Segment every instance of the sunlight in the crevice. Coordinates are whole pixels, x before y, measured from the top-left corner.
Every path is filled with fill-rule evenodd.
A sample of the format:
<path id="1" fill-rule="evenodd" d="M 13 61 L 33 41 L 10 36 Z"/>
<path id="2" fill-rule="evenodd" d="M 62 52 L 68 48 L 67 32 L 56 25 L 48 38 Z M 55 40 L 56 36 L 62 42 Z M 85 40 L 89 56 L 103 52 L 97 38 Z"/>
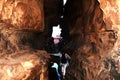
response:
<path id="1" fill-rule="evenodd" d="M 62 28 L 61 30 L 60 25 L 56 26 L 53 26 L 52 31 L 52 37 L 55 38 L 60 38 L 61 36 L 60 37 L 61 33 Z"/>
<path id="2" fill-rule="evenodd" d="M 65 5 L 67 1 L 68 0 L 63 0 L 63 5 Z"/>

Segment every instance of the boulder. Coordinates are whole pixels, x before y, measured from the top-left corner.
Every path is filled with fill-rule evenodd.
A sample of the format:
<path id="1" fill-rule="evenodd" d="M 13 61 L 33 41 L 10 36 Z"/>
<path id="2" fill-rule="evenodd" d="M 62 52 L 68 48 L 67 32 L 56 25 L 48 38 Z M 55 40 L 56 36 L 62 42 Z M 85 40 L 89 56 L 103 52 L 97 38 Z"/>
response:
<path id="1" fill-rule="evenodd" d="M 25 50 L 11 54 L 0 54 L 0 80 L 48 80 L 48 66 L 49 58 L 50 58 L 48 54 L 44 51 L 36 51 Z"/>

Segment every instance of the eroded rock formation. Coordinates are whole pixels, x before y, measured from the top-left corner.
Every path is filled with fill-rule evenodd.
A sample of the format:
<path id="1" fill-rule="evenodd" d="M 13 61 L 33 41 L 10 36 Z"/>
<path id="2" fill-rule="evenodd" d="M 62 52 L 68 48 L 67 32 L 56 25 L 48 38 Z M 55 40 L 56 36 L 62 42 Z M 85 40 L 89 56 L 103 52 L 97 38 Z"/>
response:
<path id="1" fill-rule="evenodd" d="M 74 45 L 71 45 L 71 47 L 75 48 L 74 46 L 75 44 L 76 45 L 76 49 L 72 57 L 73 60 L 72 60 L 68 75 L 74 77 L 71 77 L 75 80 L 109 80 L 113 79 L 118 80 L 119 75 L 118 68 L 115 66 L 118 65 L 119 67 L 119 62 L 117 57 L 116 59 L 110 56 L 112 55 L 110 54 L 115 53 L 114 50 L 119 53 L 118 50 L 115 49 L 114 46 L 119 43 L 118 31 L 119 21 L 119 10 L 118 12 L 119 7 L 117 3 L 117 0 L 112 2 L 108 0 L 107 1 L 99 0 L 99 2 L 96 0 L 68 0 L 67 5 L 66 3 L 64 17 L 65 21 L 64 23 L 67 28 L 68 26 L 70 36 L 71 38 L 71 43 L 74 44 Z M 76 63 L 78 65 L 75 67 Z M 108 8 L 105 6 L 109 6 Z M 118 63 L 116 62 L 117 60 L 118 62 Z M 113 16 L 116 15 L 115 17 Z M 101 6 L 102 4 L 102 8 Z M 105 14 L 104 12 L 105 10 Z"/>
<path id="2" fill-rule="evenodd" d="M 21 50 L 21 51 L 11 54 L 13 55 L 9 54 L 10 55 L 4 54 L 0 54 L 0 80 L 48 80 L 48 68 L 47 68 L 50 56 L 49 58 L 48 54 L 44 51 L 39 51 Z"/>
<path id="3" fill-rule="evenodd" d="M 25 30 L 17 30 L 13 28 L 9 28 L 9 26 L 3 23 L 0 23 L 0 52 L 3 53 L 13 53 L 17 51 L 31 49 L 43 49 L 44 45 L 43 47 L 44 43 L 44 38 L 42 33 L 33 31 Z"/>
<path id="4" fill-rule="evenodd" d="M 41 51 L 39 50 L 44 48 L 44 40 L 43 33 L 42 33 L 44 29 L 44 21 L 43 8 L 43 4 L 42 0 L 4 0 L 0 0 L 0 80 L 48 80 L 48 68 L 49 56 L 46 51 Z"/>
<path id="5" fill-rule="evenodd" d="M 32 1 L 27 0 L 21 1 L 23 0 L 1 0 L 0 3 L 1 7 L 0 5 L 0 20 L 5 23 L 9 25 L 9 27 L 11 27 L 21 30 L 25 29 L 30 30 L 32 30 L 43 31 L 44 27 L 44 22 L 43 18 L 44 20 L 43 9 L 43 1 L 41 0 L 30 0 Z"/>
<path id="6" fill-rule="evenodd" d="M 119 56 L 120 49 L 119 51 L 120 44 L 119 46 L 120 41 L 119 37 L 120 15 L 120 7 L 119 5 L 120 1 L 118 0 L 67 0 L 67 2 L 65 6 L 64 7 L 64 12 L 63 9 L 63 1 L 61 0 L 44 0 L 44 4 L 42 2 L 42 0 L 30 0 L 32 1 L 24 0 L 25 1 L 19 0 L 1 0 L 0 5 L 0 22 L 1 20 L 0 29 L 0 52 L 4 54 L 5 53 L 22 53 L 19 51 L 24 50 L 28 50 L 27 54 L 28 53 L 31 53 L 28 51 L 33 51 L 34 54 L 35 52 L 35 48 L 36 50 L 40 49 L 44 49 L 45 41 L 44 39 L 46 39 L 48 35 L 51 36 L 52 26 L 57 25 L 60 23 L 63 29 L 63 34 L 61 35 L 67 39 L 68 37 L 70 41 L 66 46 L 67 50 L 71 57 L 71 62 L 69 68 L 67 69 L 66 80 L 113 80 L 111 79 L 119 80 L 120 72 L 119 63 L 120 65 Z M 14 70 L 11 69 L 7 71 L 11 77 L 14 73 Z M 35 68 L 36 63 L 31 70 L 31 71 L 35 69 L 40 69 L 44 70 L 39 64 L 40 68 Z M 23 67 L 20 61 L 17 63 L 19 64 L 18 68 L 22 68 Z M 30 73 L 32 77 L 31 78 L 34 80 L 37 76 L 32 76 L 32 72 L 30 72 Z M 62 14 L 64 16 L 61 23 L 61 18 Z M 41 58 L 40 57 L 40 62 L 45 59 Z M 36 78 L 38 79 L 38 80 L 42 78 L 42 76 Z M 29 79 L 30 77 L 28 76 L 29 77 L 25 77 L 25 79 Z M 47 66 L 46 65 L 45 67 L 45 72 L 47 68 Z M 43 21 L 44 23 L 45 21 L 45 26 L 43 26 Z M 24 57 L 24 55 L 20 56 L 21 57 L 25 58 Z M 9 59 L 13 61 L 15 60 L 13 59 Z M 31 55 L 33 54 L 28 54 L 28 56 Z M 8 57 L 10 56 L 6 56 L 9 61 Z M 42 5 L 43 6 L 44 5 L 44 9 L 43 9 Z M 23 59 L 23 62 L 26 62 L 26 60 L 24 61 Z M 13 78 L 9 77 L 7 77 L 11 79 Z M 44 15 L 43 16 L 43 12 L 44 10 Z M 14 55 L 18 55 L 20 54 L 16 54 Z M 48 55 L 44 55 L 44 57 L 46 56 Z M 18 57 L 18 59 L 22 59 L 20 58 Z M 32 60 L 30 59 L 28 58 L 28 60 Z M 39 56 L 34 55 L 37 57 Z M 10 68 L 13 67 L 12 65 Z M 2 70 L 6 70 L 6 67 L 5 69 Z M 4 56 L 3 59 L 5 59 Z M 13 72 L 13 74 L 10 73 Z M 27 74 L 22 74 L 25 75 Z M 41 75 L 43 74 L 38 74 Z M 43 20 L 44 17 L 44 21 Z"/>
<path id="7" fill-rule="evenodd" d="M 98 1 L 101 3 L 101 9 L 103 10 L 104 14 L 103 19 L 106 23 L 107 29 L 111 29 L 115 31 L 116 31 L 117 37 L 118 37 L 116 42 L 113 48 L 108 54 L 106 59 L 105 60 L 105 61 L 107 65 L 108 66 L 106 66 L 109 71 L 110 71 L 110 75 L 111 79 L 119 80 L 120 75 L 120 71 L 119 73 L 120 69 L 119 67 L 120 65 L 120 60 L 119 62 L 120 58 L 118 57 L 120 57 L 119 53 L 120 55 L 120 44 L 119 40 L 120 42 L 119 34 L 120 36 L 120 31 L 119 31 L 120 29 L 119 30 L 120 23 L 120 4 L 119 6 L 120 2 L 119 0 L 113 0 L 115 1 L 111 0 L 111 1 L 109 0 L 105 1 L 105 2 L 101 0 Z"/>

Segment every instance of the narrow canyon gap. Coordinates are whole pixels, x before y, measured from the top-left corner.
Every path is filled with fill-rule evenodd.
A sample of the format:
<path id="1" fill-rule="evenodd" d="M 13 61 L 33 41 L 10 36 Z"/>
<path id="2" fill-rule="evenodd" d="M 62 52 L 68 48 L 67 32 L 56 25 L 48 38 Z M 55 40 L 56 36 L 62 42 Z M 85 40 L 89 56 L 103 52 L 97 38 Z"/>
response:
<path id="1" fill-rule="evenodd" d="M 119 69 L 120 63 L 119 59 L 120 53 L 119 31 L 120 21 L 120 0 L 67 0 L 66 4 L 63 6 L 63 0 L 30 0 L 32 1 L 26 0 L 0 0 L 0 75 L 0 80 L 8 79 L 13 80 L 49 80 L 48 73 L 48 68 L 50 56 L 45 50 L 45 42 L 49 36 L 51 38 L 52 31 L 52 27 L 60 24 L 62 29 L 62 37 L 68 42 L 65 47 L 67 52 L 71 55 L 71 61 L 70 65 L 67 70 L 66 76 L 66 80 L 110 80 L 114 79 L 115 80 L 119 80 L 120 74 L 120 67 Z M 29 74 L 25 74 L 24 70 L 27 70 Z M 15 73 L 20 74 L 21 72 L 20 76 L 15 75 Z M 61 20 L 61 15 L 63 17 Z"/>

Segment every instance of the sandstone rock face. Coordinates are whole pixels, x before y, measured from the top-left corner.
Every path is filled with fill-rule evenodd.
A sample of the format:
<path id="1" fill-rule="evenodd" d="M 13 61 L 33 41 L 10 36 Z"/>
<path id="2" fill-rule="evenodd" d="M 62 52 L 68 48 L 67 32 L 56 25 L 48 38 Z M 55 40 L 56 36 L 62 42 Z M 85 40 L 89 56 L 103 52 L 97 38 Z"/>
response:
<path id="1" fill-rule="evenodd" d="M 118 27 L 120 24 L 120 14 L 119 16 L 120 10 L 119 12 L 120 8 L 120 4 L 119 6 L 120 2 L 119 0 L 110 0 L 112 1 L 108 0 L 106 1 L 102 0 L 98 0 L 100 3 L 101 9 L 103 10 L 104 14 L 103 18 L 106 23 L 108 29 L 111 29 L 109 28 L 113 29 L 118 28 Z"/>
<path id="2" fill-rule="evenodd" d="M 9 28 L 9 26 L 3 23 L 0 23 L 0 52 L 3 53 L 13 53 L 17 51 L 34 49 L 38 49 L 40 50 L 44 48 L 44 40 L 45 42 L 43 34 L 39 32 L 32 31 L 26 30 L 17 30 L 13 28 Z"/>
<path id="3" fill-rule="evenodd" d="M 106 59 L 105 60 L 105 61 L 108 66 L 106 66 L 107 68 L 110 72 L 111 80 L 113 79 L 118 80 L 119 80 L 120 74 L 120 66 L 119 68 L 120 64 L 119 58 L 120 60 L 120 54 L 119 56 L 120 52 L 120 36 L 119 38 L 120 32 L 120 26 L 119 28 L 120 24 L 120 1 L 118 0 L 113 0 L 115 1 L 111 0 L 112 1 L 108 0 L 107 1 L 99 0 L 99 1 L 101 4 L 101 8 L 104 12 L 104 14 L 103 18 L 106 23 L 107 29 L 111 29 L 117 32 L 117 37 L 118 37 L 116 42 L 113 48 L 108 54 Z"/>
<path id="4" fill-rule="evenodd" d="M 119 52 L 120 54 L 120 40 L 119 36 L 120 16 L 120 5 L 119 7 L 120 1 L 118 0 L 67 0 L 67 3 L 64 8 L 64 12 L 63 25 L 62 23 L 64 29 L 68 29 L 69 30 L 64 30 L 69 32 L 70 42 L 67 47 L 69 52 L 71 56 L 71 61 L 70 65 L 67 70 L 66 76 L 66 80 L 119 80 L 120 74 L 120 60 L 119 62 L 120 57 Z M 23 0 L 1 0 L 0 3 L 0 18 L 1 22 L 3 22 L 0 26 L 0 52 L 3 53 L 22 53 L 21 50 L 31 50 L 30 52 L 26 52 L 24 53 L 29 53 L 33 51 L 32 53 L 34 53 L 34 49 L 40 49 L 39 47 L 43 45 L 45 40 L 43 41 L 45 35 L 50 34 L 52 26 L 56 25 L 60 22 L 60 18 L 63 12 L 62 0 L 44 0 L 44 8 L 45 26 L 44 35 L 41 35 L 41 33 L 33 32 L 27 30 L 33 30 L 42 31 L 43 29 L 43 12 L 42 8 L 43 4 L 42 1 L 34 0 L 29 1 L 27 0 L 21 1 Z M 47 78 L 44 78 L 44 74 L 37 74 L 41 77 L 36 77 L 37 75 L 33 75 L 33 73 L 37 73 L 38 70 L 42 70 L 43 73 L 48 69 L 46 68 L 42 62 L 43 66 L 42 66 L 38 64 L 42 60 L 44 59 L 42 57 L 40 61 L 37 59 L 35 62 L 31 63 L 32 59 L 34 61 L 33 57 L 29 57 L 33 59 L 26 58 L 28 59 L 23 60 L 22 61 L 21 56 L 24 58 L 24 56 L 27 55 L 27 56 L 34 55 L 34 54 L 25 54 L 20 56 L 20 57 L 16 57 L 19 59 L 13 59 L 7 55 L 8 56 L 3 56 L 2 54 L 0 60 L 1 68 L 0 77 L 2 80 L 6 77 L 1 77 L 4 76 L 8 76 L 7 80 L 8 79 L 16 79 L 20 80 L 29 79 L 37 80 L 35 79 L 47 80 Z M 18 70 L 17 72 L 22 74 L 16 78 L 14 74 L 16 70 Z M 26 67 L 31 70 L 24 72 L 24 71 Z M 73 54 L 71 53 L 70 49 L 73 50 Z M 11 64 L 16 63 L 19 65 L 13 65 Z M 4 61 L 5 66 L 4 67 L 2 61 Z M 39 67 L 34 68 L 37 64 Z M 26 75 L 26 72 L 30 74 L 31 75 Z M 8 65 L 8 60 L 13 62 L 10 62 Z M 25 65 L 28 63 L 29 67 Z M 20 72 L 19 69 L 23 69 Z M 21 54 L 16 54 L 19 55 Z M 16 66 L 15 68 L 13 67 Z"/>
<path id="5" fill-rule="evenodd" d="M 41 0 L 23 0 L 25 1 L 21 0 L 1 0 L 0 3 L 0 20 L 5 23 L 9 25 L 9 27 L 11 27 L 15 28 L 19 30 L 25 30 L 23 29 L 30 30 L 43 31 L 44 27 L 44 21 L 43 17 L 44 19 L 43 10 L 43 1 Z"/>
<path id="6" fill-rule="evenodd" d="M 48 80 L 48 57 L 49 57 L 46 52 L 37 51 L 40 49 L 43 49 L 44 45 L 44 36 L 42 31 L 44 30 L 44 24 L 43 17 L 44 19 L 43 10 L 43 4 L 42 0 L 0 0 L 0 80 Z M 62 14 L 62 8 L 60 8 L 62 5 L 61 0 L 53 0 L 49 1 L 45 0 L 43 1 L 47 2 L 45 6 L 45 21 L 48 28 L 47 28 L 48 30 L 50 25 L 51 27 L 51 24 L 55 25 L 59 23 L 61 14 Z"/>
<path id="7" fill-rule="evenodd" d="M 103 1 L 103 0 L 99 0 L 100 2 L 99 2 L 96 0 L 68 0 L 68 1 L 65 7 L 64 20 L 65 27 L 68 27 L 70 36 L 71 38 L 71 46 L 74 50 L 76 47 L 76 51 L 75 52 L 72 56 L 72 61 L 71 63 L 69 71 L 68 69 L 68 80 L 71 79 L 72 78 L 75 80 L 111 80 L 111 73 L 115 73 L 113 72 L 117 69 L 111 70 L 112 69 L 109 65 L 109 69 L 107 68 L 106 67 L 106 61 L 111 65 L 112 64 L 108 61 L 113 59 L 112 58 L 106 59 L 107 56 L 111 56 L 109 55 L 116 44 L 118 39 L 117 26 L 113 25 L 114 22 L 118 24 L 119 24 L 119 18 L 117 17 L 111 18 L 115 15 L 114 12 L 107 11 L 110 10 L 111 10 L 111 6 L 110 8 L 105 8 L 107 7 L 101 8 L 101 2 Z M 114 10 L 112 11 L 118 11 L 116 8 L 117 4 L 113 4 L 118 2 L 110 3 L 112 1 L 107 0 L 107 1 L 104 0 L 104 1 L 102 5 L 103 5 L 109 2 L 109 6 L 111 5 L 115 6 Z M 107 10 L 105 13 L 107 12 L 111 12 L 109 13 L 107 13 L 106 16 L 104 14 L 104 8 Z M 119 76 L 118 75 L 117 73 L 116 75 L 114 75 L 114 79 L 116 79 L 115 76 Z M 69 77 L 70 75 L 72 77 L 70 78 Z M 112 26 L 114 26 L 114 30 L 113 28 Z M 118 13 L 115 14 L 119 15 Z M 113 68 L 113 65 L 112 66 Z"/>
<path id="8" fill-rule="evenodd" d="M 49 58 L 48 54 L 44 51 L 39 51 L 33 52 L 35 51 L 23 50 L 25 51 L 16 52 L 18 53 L 8 54 L 0 54 L 0 80 L 48 80 L 48 76 L 47 78 L 48 72 L 48 64 L 47 66 Z"/>
<path id="9" fill-rule="evenodd" d="M 43 49 L 43 45 L 44 43 L 42 33 L 40 33 L 44 28 L 44 23 L 43 16 L 44 18 L 43 11 L 43 4 L 42 0 L 1 0 L 0 3 L 0 80 L 48 80 L 48 59 L 49 57 L 46 52 L 42 51 L 37 51 L 33 49 Z"/>

